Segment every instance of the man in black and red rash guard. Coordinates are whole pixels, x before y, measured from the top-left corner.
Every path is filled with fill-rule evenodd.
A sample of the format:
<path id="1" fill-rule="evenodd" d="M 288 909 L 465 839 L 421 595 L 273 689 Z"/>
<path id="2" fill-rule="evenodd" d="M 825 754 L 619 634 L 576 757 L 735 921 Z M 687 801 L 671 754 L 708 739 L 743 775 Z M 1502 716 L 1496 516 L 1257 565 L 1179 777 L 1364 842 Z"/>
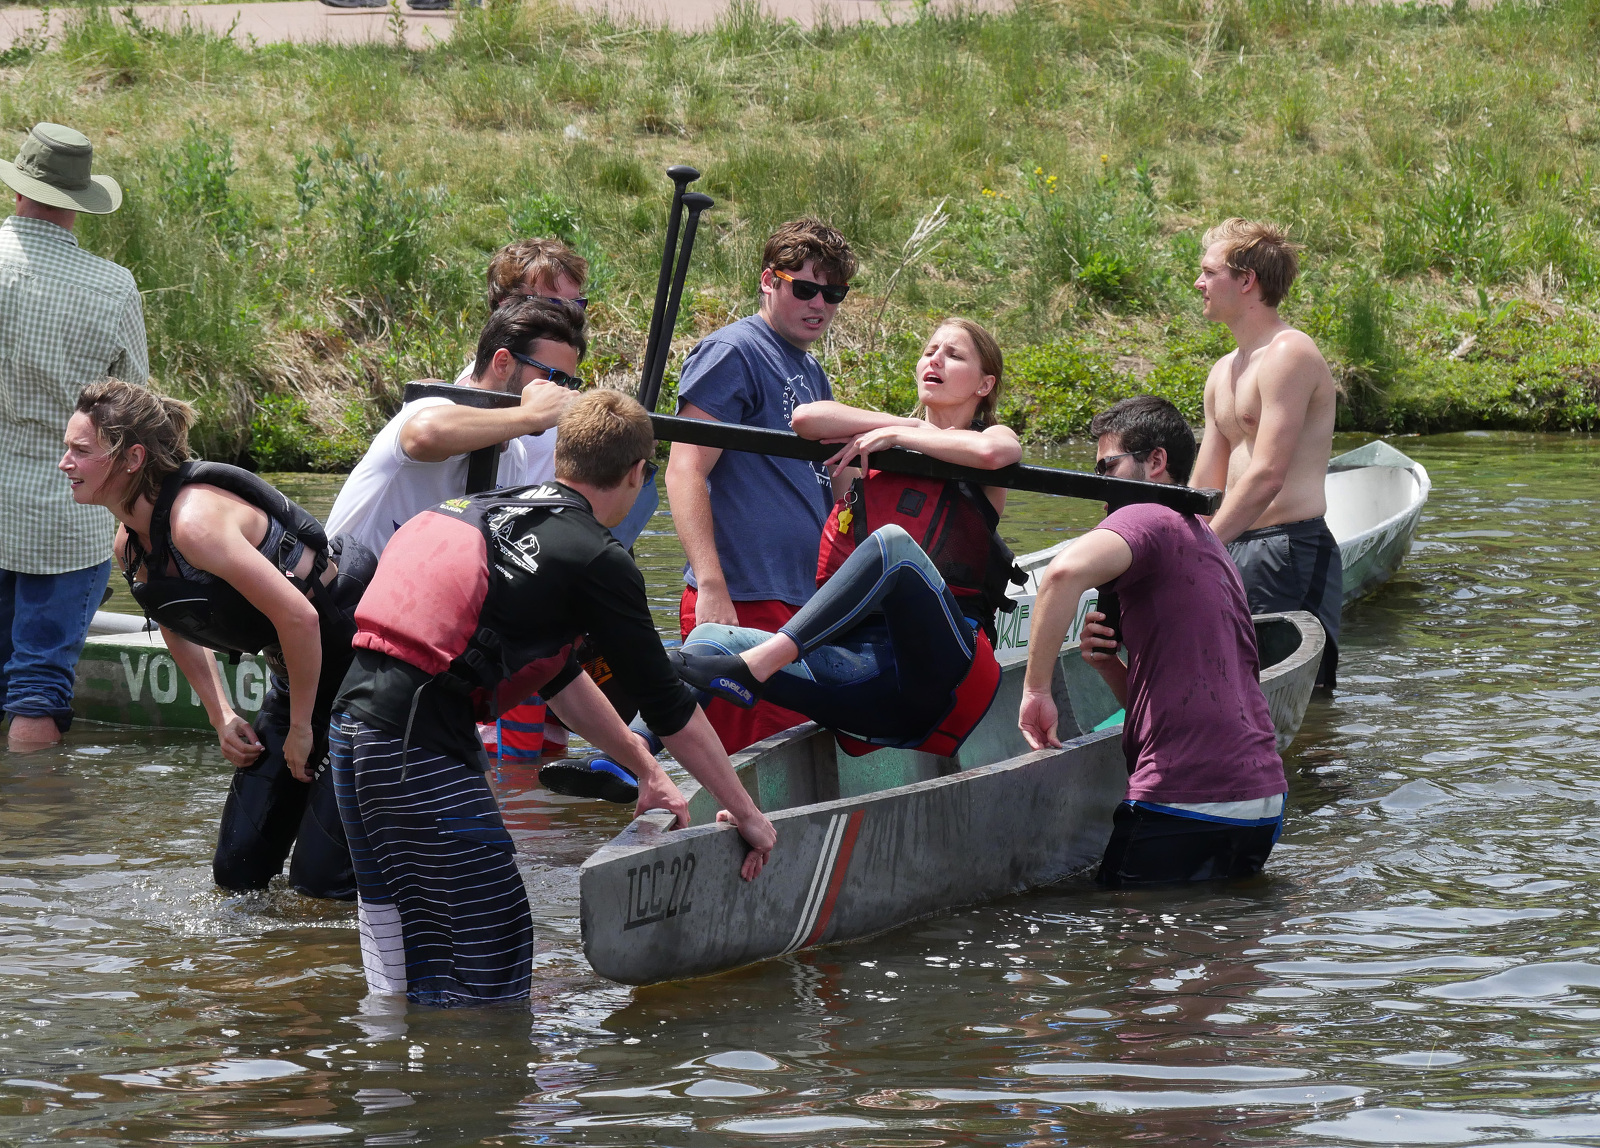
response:
<path id="1" fill-rule="evenodd" d="M 728 807 L 718 818 L 733 822 L 751 847 L 742 871 L 747 880 L 758 874 L 775 840 L 774 830 L 739 783 L 714 731 L 670 666 L 652 622 L 641 572 L 607 528 L 626 516 L 647 476 L 654 443 L 649 417 L 635 401 L 617 392 L 596 390 L 570 406 L 559 423 L 555 482 L 448 501 L 402 525 L 385 550 L 356 619 L 355 660 L 336 705 L 331 738 L 335 784 L 356 870 L 363 958 L 369 987 L 376 992 L 404 993 L 415 1002 L 453 1006 L 527 998 L 533 950 L 531 914 L 506 828 L 484 774 L 486 763 L 474 724 L 538 691 L 568 726 L 639 776 L 639 810 L 665 807 L 688 823 L 682 795 L 575 660 L 572 649 L 586 633 L 636 700 L 645 721 L 685 767 Z"/>

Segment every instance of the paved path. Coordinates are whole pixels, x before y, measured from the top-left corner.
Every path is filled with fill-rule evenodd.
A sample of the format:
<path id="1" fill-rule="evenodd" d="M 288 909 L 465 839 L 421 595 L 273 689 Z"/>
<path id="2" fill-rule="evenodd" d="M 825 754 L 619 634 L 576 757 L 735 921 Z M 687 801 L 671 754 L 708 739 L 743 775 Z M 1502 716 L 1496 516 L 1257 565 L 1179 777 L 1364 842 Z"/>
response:
<path id="1" fill-rule="evenodd" d="M 268 0 L 262 3 L 135 6 L 139 17 L 157 27 L 175 27 L 186 17 L 195 25 L 221 34 L 231 29 L 240 42 L 323 42 L 349 44 L 391 40 L 393 33 L 386 9 L 337 9 L 313 0 Z M 669 25 L 682 31 L 710 27 L 727 5 L 726 0 L 568 0 L 572 7 L 589 12 L 609 11 L 622 21 Z M 808 28 L 824 18 L 840 23 L 907 17 L 915 10 L 911 0 L 767 0 L 764 7 L 779 19 L 793 19 Z M 450 12 L 414 12 L 402 6 L 407 43 L 421 49 L 449 37 L 455 22 Z M 0 7 L 0 51 L 42 27 L 42 13 L 39 9 Z M 51 36 L 58 36 L 73 10 L 55 9 L 49 13 Z M 980 0 L 981 7 L 997 9 L 1005 5 L 1005 0 Z M 947 6 L 935 0 L 935 7 Z"/>

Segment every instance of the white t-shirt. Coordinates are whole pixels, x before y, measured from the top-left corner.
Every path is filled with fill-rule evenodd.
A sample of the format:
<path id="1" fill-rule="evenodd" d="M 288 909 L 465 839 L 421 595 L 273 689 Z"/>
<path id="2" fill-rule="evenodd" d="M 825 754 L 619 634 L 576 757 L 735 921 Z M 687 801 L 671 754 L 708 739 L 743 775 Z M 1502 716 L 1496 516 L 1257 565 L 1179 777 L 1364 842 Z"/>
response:
<path id="1" fill-rule="evenodd" d="M 422 408 L 450 404 L 444 397 L 427 397 L 405 404 L 377 435 L 365 455 L 350 474 L 333 504 L 325 527 L 330 538 L 348 532 L 379 555 L 397 529 L 416 514 L 465 493 L 469 455 L 459 454 L 439 462 L 419 462 L 407 456 L 400 442 L 401 427 Z M 499 488 L 547 482 L 554 477 L 555 428 L 536 436 L 524 436 L 511 440 L 501 454 L 497 480 Z"/>

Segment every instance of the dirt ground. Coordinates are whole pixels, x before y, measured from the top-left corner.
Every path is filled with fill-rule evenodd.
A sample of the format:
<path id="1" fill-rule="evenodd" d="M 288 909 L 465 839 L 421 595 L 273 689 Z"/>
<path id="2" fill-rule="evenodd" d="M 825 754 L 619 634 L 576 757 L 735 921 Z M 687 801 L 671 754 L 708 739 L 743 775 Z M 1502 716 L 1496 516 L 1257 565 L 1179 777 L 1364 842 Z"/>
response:
<path id="1" fill-rule="evenodd" d="M 220 33 L 231 29 L 242 41 L 356 43 L 393 37 L 386 8 L 350 9 L 329 7 L 316 0 L 267 0 L 262 3 L 135 6 L 139 17 L 157 26 L 184 20 Z M 582 11 L 607 11 L 648 24 L 666 24 L 687 32 L 712 25 L 728 0 L 566 0 Z M 837 23 L 909 17 L 915 6 L 913 0 L 765 0 L 765 8 L 780 19 L 793 19 L 806 28 L 825 18 Z M 415 12 L 401 4 L 407 42 L 417 49 L 450 37 L 454 24 L 452 12 Z M 44 15 L 40 9 L 0 7 L 0 52 L 41 27 Z M 71 12 L 59 9 L 49 12 L 50 32 L 57 35 Z M 980 7 L 1002 8 L 1005 0 L 984 0 Z"/>

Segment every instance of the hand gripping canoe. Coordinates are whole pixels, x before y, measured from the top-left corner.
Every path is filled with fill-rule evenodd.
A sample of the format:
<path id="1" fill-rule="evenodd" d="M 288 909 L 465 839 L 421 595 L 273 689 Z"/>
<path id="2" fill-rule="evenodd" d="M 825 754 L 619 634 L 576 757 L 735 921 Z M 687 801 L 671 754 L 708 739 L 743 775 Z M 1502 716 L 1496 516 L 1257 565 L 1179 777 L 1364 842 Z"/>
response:
<path id="1" fill-rule="evenodd" d="M 873 468 L 919 476 L 961 480 L 983 485 L 1106 502 L 1116 506 L 1138 503 L 1156 503 L 1184 513 L 1210 515 L 1221 506 L 1222 491 L 1110 477 L 1018 463 L 995 471 L 963 466 L 897 447 L 871 454 Z M 652 414 L 656 439 L 812 461 L 823 461 L 837 452 L 839 446 L 805 439 L 790 432 L 672 416 Z"/>

